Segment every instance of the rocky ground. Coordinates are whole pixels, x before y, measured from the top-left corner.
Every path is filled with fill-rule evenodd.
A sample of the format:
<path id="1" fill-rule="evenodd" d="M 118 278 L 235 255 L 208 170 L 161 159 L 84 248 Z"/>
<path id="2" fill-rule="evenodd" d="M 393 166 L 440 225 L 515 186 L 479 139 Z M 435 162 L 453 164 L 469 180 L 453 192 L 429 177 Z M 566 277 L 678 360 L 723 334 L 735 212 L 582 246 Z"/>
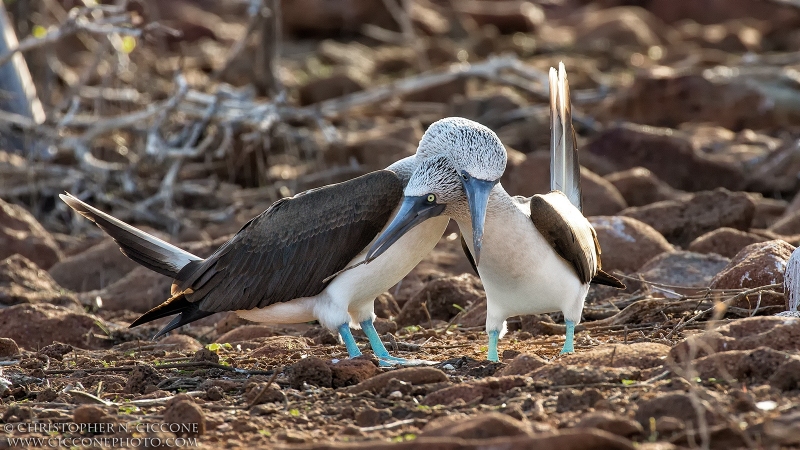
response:
<path id="1" fill-rule="evenodd" d="M 413 0 L 406 16 L 379 2 L 283 1 L 283 40 L 272 81 L 259 69 L 265 40 L 241 38 L 254 30 L 269 36 L 268 19 L 248 20 L 247 5 L 228 6 L 185 0 L 172 2 L 143 1 L 125 11 L 135 29 L 155 20 L 184 34 L 139 39 L 134 49 L 114 53 L 93 33 L 78 34 L 25 53 L 50 121 L 27 131 L 47 144 L 45 153 L 0 151 L 0 409 L 3 423 L 199 424 L 187 434 L 203 448 L 532 448 L 800 448 L 800 319 L 773 316 L 789 307 L 782 284 L 787 260 L 800 240 L 799 84 L 800 12 L 788 2 L 747 0 L 554 2 Z M 592 286 L 576 336 L 576 354 L 558 356 L 565 334 L 561 313 L 509 318 L 509 334 L 500 342 L 501 363 L 486 362 L 485 293 L 462 253 L 453 224 L 427 260 L 376 302 L 377 326 L 394 355 L 437 361 L 438 365 L 385 370 L 368 355 L 351 361 L 338 339 L 315 323 L 276 327 L 249 323 L 231 314 L 218 314 L 188 325 L 157 342 L 149 339 L 168 319 L 132 329 L 126 327 L 140 314 L 168 298 L 171 280 L 134 264 L 93 225 L 73 217 L 55 196 L 65 189 L 200 256 L 208 255 L 249 219 L 279 197 L 383 167 L 413 151 L 425 127 L 442 116 L 459 115 L 483 122 L 498 133 L 510 152 L 503 186 L 514 195 L 547 192 L 549 175 L 547 90 L 540 75 L 562 59 L 570 76 L 583 171 L 584 211 L 598 232 L 604 269 L 625 278 L 627 291 Z M 72 3 L 54 2 L 31 13 L 28 26 L 58 24 Z M 166 439 L 175 433 L 132 429 L 97 436 Z M 49 435 L 5 428 L 0 446 L 11 445 L 5 438 Z M 161 105 L 158 114 L 135 116 L 151 104 Z M 190 88 L 180 94 L 178 71 Z M 67 432 L 62 437 L 93 435 Z"/>

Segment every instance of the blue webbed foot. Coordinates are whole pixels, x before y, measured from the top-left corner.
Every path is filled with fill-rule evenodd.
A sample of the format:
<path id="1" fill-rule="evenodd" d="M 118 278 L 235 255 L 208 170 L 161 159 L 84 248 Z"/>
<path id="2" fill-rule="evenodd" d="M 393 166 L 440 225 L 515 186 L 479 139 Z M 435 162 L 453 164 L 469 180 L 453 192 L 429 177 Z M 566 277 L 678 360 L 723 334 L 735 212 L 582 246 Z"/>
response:
<path id="1" fill-rule="evenodd" d="M 430 365 L 437 364 L 437 362 L 413 359 L 407 359 L 391 356 L 379 336 L 373 324 L 372 320 L 366 320 L 360 323 L 362 329 L 368 338 L 374 354 L 378 359 L 381 367 L 392 367 L 398 365 L 410 366 L 425 365 Z"/>
<path id="2" fill-rule="evenodd" d="M 396 357 L 390 357 L 388 358 L 379 358 L 379 362 L 381 367 L 406 366 L 411 366 L 434 365 L 440 363 L 436 361 L 432 361 L 417 359 L 407 359 Z"/>
<path id="3" fill-rule="evenodd" d="M 492 330 L 487 332 L 489 339 L 487 359 L 493 362 L 499 362 L 498 346 L 499 334 L 499 330 Z"/>
<path id="4" fill-rule="evenodd" d="M 565 320 L 566 328 L 566 336 L 564 345 L 560 354 L 574 353 L 574 333 L 575 323 L 570 320 Z"/>

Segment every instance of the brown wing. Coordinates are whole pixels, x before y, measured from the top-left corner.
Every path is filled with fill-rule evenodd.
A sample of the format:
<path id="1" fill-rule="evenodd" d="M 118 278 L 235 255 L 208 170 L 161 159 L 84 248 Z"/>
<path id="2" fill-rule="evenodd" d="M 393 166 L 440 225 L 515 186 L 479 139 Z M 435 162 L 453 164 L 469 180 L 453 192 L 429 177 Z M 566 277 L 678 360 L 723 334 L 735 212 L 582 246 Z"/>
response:
<path id="1" fill-rule="evenodd" d="M 594 246 L 597 239 L 592 239 L 593 230 L 591 226 L 587 224 L 588 230 L 581 229 L 582 223 L 577 224 L 565 219 L 564 214 L 558 209 L 560 205 L 551 203 L 545 196 L 535 195 L 530 199 L 531 219 L 538 230 L 556 252 L 560 256 L 573 266 L 580 280 L 585 283 L 591 282 L 598 270 L 597 258 Z M 569 202 L 565 195 L 564 201 Z M 576 209 L 576 214 L 581 214 Z M 564 195 L 558 191 L 558 195 Z"/>
<path id="2" fill-rule="evenodd" d="M 394 172 L 378 171 L 346 182 L 310 191 L 296 197 L 281 200 L 245 225 L 237 235 L 200 264 L 185 278 L 179 273 L 178 291 L 193 290 L 185 296 L 190 302 L 201 301 L 200 308 L 207 311 L 217 311 L 249 309 L 319 294 L 326 285 L 322 280 L 342 269 L 373 240 L 385 225 L 402 197 L 402 184 Z"/>
<path id="3" fill-rule="evenodd" d="M 372 241 L 385 225 L 402 197 L 403 185 L 393 172 L 381 170 L 344 182 L 309 191 L 291 198 L 282 199 L 243 226 L 239 232 L 207 259 L 189 263 L 179 272 L 173 285 L 173 297 L 140 317 L 132 326 L 180 312 L 183 317 L 179 317 L 167 328 L 171 329 L 215 312 L 250 309 L 319 294 L 327 284 L 323 280 L 341 270 Z"/>

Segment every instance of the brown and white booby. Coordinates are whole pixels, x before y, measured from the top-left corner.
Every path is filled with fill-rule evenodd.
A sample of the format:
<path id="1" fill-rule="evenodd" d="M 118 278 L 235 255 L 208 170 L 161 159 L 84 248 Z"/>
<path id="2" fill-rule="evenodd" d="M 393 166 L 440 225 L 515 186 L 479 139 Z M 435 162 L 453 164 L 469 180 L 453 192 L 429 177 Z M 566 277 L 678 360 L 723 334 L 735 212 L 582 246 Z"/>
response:
<path id="1" fill-rule="evenodd" d="M 465 119 L 452 120 L 442 140 L 450 142 L 450 151 L 422 161 L 404 190 L 404 203 L 415 202 L 418 208 L 396 216 L 372 247 L 366 259 L 377 258 L 388 243 L 394 242 L 415 225 L 424 223 L 425 217 L 415 214 L 416 210 L 425 211 L 436 206 L 444 206 L 442 213 L 456 220 L 463 236 L 472 234 L 473 240 L 462 241 L 474 261 L 473 265 L 480 276 L 487 295 L 487 312 L 486 327 L 489 338 L 488 360 L 498 361 L 497 341 L 506 331 L 506 318 L 517 315 L 563 311 L 566 325 L 566 340 L 561 353 L 573 352 L 574 327 L 580 320 L 585 299 L 591 282 L 625 288 L 620 281 L 601 270 L 599 245 L 594 229 L 581 212 L 580 170 L 571 119 L 568 84 L 562 63 L 558 74 L 551 68 L 551 193 L 526 198 L 509 196 L 498 181 L 505 167 L 506 151 L 496 134 L 484 126 Z"/>
<path id="2" fill-rule="evenodd" d="M 350 325 L 362 327 L 375 354 L 383 364 L 402 364 L 410 361 L 390 356 L 373 325 L 375 298 L 397 283 L 431 251 L 444 233 L 449 218 L 437 215 L 443 207 L 432 208 L 422 215 L 431 219 L 386 250 L 386 255 L 371 264 L 344 269 L 362 262 L 371 243 L 398 210 L 403 211 L 401 203 L 403 188 L 419 162 L 415 154 L 386 168 L 348 181 L 311 190 L 276 202 L 267 210 L 244 225 L 239 232 L 207 258 L 203 259 L 131 226 L 89 205 L 68 193 L 60 196 L 71 208 L 94 222 L 117 242 L 125 255 L 145 267 L 174 279 L 169 299 L 144 314 L 132 323 L 132 327 L 161 318 L 177 314 L 154 338 L 181 326 L 218 312 L 231 311 L 248 320 L 270 323 L 299 323 L 316 320 L 329 329 L 338 331 L 351 357 L 361 355 L 350 330 Z M 421 153 L 437 151 L 421 147 Z"/>

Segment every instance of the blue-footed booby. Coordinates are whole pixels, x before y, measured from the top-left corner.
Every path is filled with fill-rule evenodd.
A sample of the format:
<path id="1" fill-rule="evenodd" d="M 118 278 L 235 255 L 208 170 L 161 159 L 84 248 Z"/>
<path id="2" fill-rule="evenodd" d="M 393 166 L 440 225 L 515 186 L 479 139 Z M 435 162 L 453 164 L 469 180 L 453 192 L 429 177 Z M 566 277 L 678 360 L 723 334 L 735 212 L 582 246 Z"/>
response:
<path id="1" fill-rule="evenodd" d="M 465 119 L 454 121 L 446 139 L 451 142 L 450 151 L 422 161 L 404 189 L 405 203 L 414 202 L 422 212 L 435 206 L 445 206 L 441 213 L 455 219 L 463 236 L 473 235 L 473 239 L 462 241 L 483 283 L 487 297 L 486 329 L 489 337 L 488 360 L 498 361 L 498 341 L 506 331 L 506 319 L 511 316 L 563 311 L 567 336 L 561 353 L 573 352 L 574 328 L 580 320 L 585 299 L 591 282 L 625 288 L 620 281 L 601 270 L 600 248 L 594 229 L 581 212 L 580 170 L 570 110 L 569 93 L 565 70 L 561 63 L 558 74 L 551 68 L 551 193 L 526 198 L 509 196 L 498 181 L 497 169 L 505 166 L 506 151 L 495 133 L 483 126 Z M 379 256 L 386 243 L 395 241 L 415 224 L 424 223 L 425 218 L 410 211 L 401 211 L 378 238 L 368 254 L 367 260 Z M 464 167 L 484 166 L 484 177 L 479 179 L 464 173 Z"/>
<path id="2" fill-rule="evenodd" d="M 430 219 L 384 250 L 386 255 L 368 265 L 361 264 L 371 243 L 400 209 L 403 189 L 420 160 L 415 155 L 400 160 L 387 168 L 348 181 L 311 190 L 276 202 L 261 214 L 251 220 L 208 258 L 203 259 L 129 225 L 89 205 L 68 193 L 60 196 L 70 207 L 96 224 L 116 241 L 125 255 L 143 266 L 174 279 L 169 299 L 144 314 L 132 323 L 131 327 L 176 314 L 175 318 L 156 334 L 155 338 L 181 326 L 218 312 L 231 311 L 248 320 L 269 323 L 298 323 L 317 320 L 328 329 L 338 331 L 351 358 L 361 354 L 350 330 L 351 324 L 363 329 L 375 354 L 383 365 L 419 363 L 390 356 L 373 325 L 375 298 L 397 283 L 431 251 L 444 233 L 449 217 L 439 215 L 444 206 L 430 208 L 421 215 Z M 423 138 L 418 153 L 429 154 L 439 151 L 438 147 L 427 147 Z"/>

